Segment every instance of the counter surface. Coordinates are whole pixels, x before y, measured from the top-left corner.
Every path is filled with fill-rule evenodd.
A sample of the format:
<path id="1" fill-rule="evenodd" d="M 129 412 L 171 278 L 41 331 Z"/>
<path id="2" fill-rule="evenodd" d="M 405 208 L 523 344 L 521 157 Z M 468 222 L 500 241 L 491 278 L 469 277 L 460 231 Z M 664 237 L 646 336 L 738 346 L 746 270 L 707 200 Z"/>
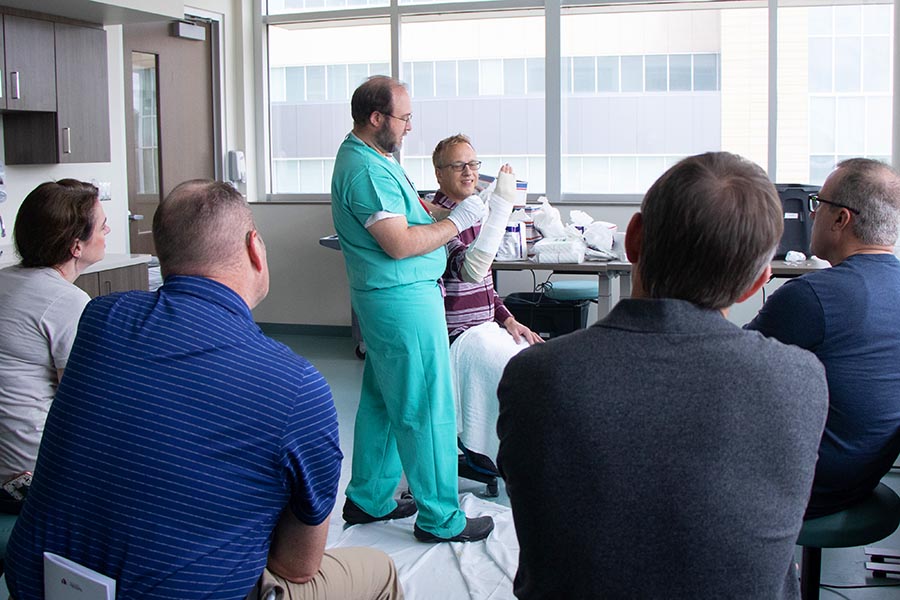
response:
<path id="1" fill-rule="evenodd" d="M 151 255 L 147 254 L 107 254 L 104 259 L 85 269 L 81 274 L 93 273 L 147 263 L 151 260 Z M 8 255 L 5 251 L 0 258 L 0 268 L 4 268 L 19 263 L 18 257 L 11 251 Z"/>

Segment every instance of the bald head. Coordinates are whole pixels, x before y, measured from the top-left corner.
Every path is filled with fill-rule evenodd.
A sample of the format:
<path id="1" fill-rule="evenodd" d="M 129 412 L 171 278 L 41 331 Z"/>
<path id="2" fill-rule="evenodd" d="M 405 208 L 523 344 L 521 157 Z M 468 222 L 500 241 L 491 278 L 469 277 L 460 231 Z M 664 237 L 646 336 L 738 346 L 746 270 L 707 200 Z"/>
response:
<path id="1" fill-rule="evenodd" d="M 208 180 L 191 180 L 178 185 L 159 205 L 153 220 L 153 236 L 163 276 L 182 275 L 214 276 L 230 269 L 246 255 L 248 233 L 255 230 L 250 207 L 240 193 L 227 183 Z"/>

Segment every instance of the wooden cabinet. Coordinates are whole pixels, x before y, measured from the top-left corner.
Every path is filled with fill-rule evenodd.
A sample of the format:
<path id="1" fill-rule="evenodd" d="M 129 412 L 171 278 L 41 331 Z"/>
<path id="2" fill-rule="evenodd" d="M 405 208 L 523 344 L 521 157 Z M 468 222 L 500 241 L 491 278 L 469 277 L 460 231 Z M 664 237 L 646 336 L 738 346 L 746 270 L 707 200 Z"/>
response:
<path id="1" fill-rule="evenodd" d="M 106 35 L 104 30 L 57 23 L 55 27 L 57 110 L 57 138 L 59 163 L 106 162 L 110 161 L 110 148 Z"/>
<path id="2" fill-rule="evenodd" d="M 149 286 L 148 267 L 147 263 L 105 270 L 93 273 L 82 274 L 74 283 L 93 298 L 99 296 L 121 291 L 142 290 L 147 291 Z"/>
<path id="3" fill-rule="evenodd" d="M 4 14 L 3 22 L 5 65 L 5 74 L 6 108 L 10 110 L 37 111 L 54 112 L 57 108 L 57 95 L 55 69 L 56 56 L 54 38 L 54 22 Z"/>
<path id="4" fill-rule="evenodd" d="M 106 33 L 104 29 L 8 14 L 2 14 L 5 67 L 0 108 L 3 112 L 3 133 L 6 163 L 11 165 L 69 163 L 106 162 L 110 161 L 110 148 Z"/>
<path id="5" fill-rule="evenodd" d="M 75 280 L 74 285 L 80 288 L 88 294 L 92 299 L 100 295 L 99 273 L 90 273 L 88 274 L 82 274 Z"/>
<path id="6" fill-rule="evenodd" d="M 99 280 L 100 295 L 104 295 L 120 291 L 140 290 L 144 291 L 148 291 L 149 281 L 148 268 L 147 263 L 98 272 Z"/>

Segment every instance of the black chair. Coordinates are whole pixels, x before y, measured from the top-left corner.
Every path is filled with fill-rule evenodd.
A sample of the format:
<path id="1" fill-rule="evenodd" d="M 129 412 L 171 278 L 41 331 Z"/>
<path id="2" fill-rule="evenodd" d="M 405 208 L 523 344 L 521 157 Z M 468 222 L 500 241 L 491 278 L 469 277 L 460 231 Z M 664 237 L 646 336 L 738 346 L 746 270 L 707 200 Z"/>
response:
<path id="1" fill-rule="evenodd" d="M 458 458 L 458 476 L 464 478 L 486 484 L 485 496 L 490 497 L 497 497 L 499 494 L 498 479 L 498 470 L 493 461 L 488 456 L 468 450 L 458 438 L 458 446 L 461 452 Z"/>

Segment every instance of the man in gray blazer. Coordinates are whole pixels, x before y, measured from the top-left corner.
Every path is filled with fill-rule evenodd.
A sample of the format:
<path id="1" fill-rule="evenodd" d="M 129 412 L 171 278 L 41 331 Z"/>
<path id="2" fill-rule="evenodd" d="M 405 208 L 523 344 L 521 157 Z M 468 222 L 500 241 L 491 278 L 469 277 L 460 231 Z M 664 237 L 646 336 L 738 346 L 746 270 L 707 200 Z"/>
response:
<path id="1" fill-rule="evenodd" d="M 525 350 L 509 362 L 499 388 L 499 468 L 507 484 L 521 551 L 514 589 L 518 598 L 799 598 L 799 587 L 792 556 L 810 490 L 827 408 L 827 389 L 823 367 L 811 353 L 739 328 L 725 318 L 730 306 L 754 294 L 770 277 L 769 264 L 782 232 L 781 204 L 773 186 L 758 165 L 721 151 L 685 158 L 652 185 L 627 229 L 625 249 L 633 264 L 633 293 L 594 326 Z"/>

